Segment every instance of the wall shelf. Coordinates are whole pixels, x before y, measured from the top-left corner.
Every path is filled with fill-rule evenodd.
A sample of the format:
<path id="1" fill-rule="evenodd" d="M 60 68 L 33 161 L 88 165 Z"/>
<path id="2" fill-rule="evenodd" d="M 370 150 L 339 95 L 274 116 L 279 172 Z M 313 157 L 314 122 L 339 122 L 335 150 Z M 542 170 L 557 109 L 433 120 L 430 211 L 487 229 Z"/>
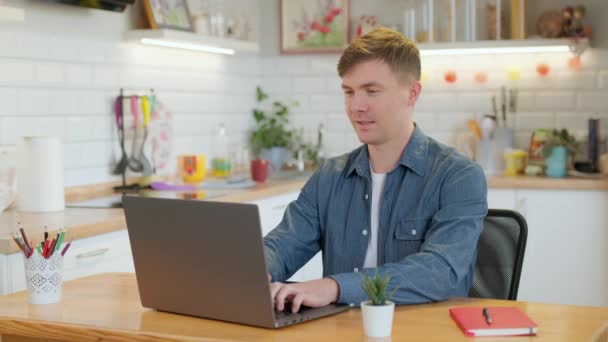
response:
<path id="1" fill-rule="evenodd" d="M 228 38 L 221 38 L 201 35 L 191 32 L 163 29 L 141 29 L 128 31 L 124 35 L 125 40 L 130 41 L 136 41 L 142 44 L 190 50 L 204 52 L 219 53 L 231 55 L 236 54 L 257 54 L 259 51 L 258 43 Z"/>
<path id="2" fill-rule="evenodd" d="M 19 8 L 4 6 L 0 5 L 0 22 L 21 22 L 25 20 L 25 10 L 21 8 Z"/>

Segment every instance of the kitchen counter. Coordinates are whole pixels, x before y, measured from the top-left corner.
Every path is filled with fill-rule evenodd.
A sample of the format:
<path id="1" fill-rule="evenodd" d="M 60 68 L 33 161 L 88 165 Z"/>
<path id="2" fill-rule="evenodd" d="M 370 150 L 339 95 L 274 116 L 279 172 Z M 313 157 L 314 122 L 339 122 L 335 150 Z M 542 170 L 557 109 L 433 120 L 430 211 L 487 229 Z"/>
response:
<path id="1" fill-rule="evenodd" d="M 501 176 L 490 176 L 488 179 L 488 188 L 499 189 L 527 189 L 550 190 L 608 190 L 608 178 L 593 179 L 585 178 L 578 178 L 572 177 L 559 179 L 557 178 L 522 176 L 513 177 Z"/>
<path id="2" fill-rule="evenodd" d="M 4 211 L 0 217 L 0 254 L 10 254 L 18 252 L 17 246 L 10 239 L 10 234 L 14 231 L 19 220 L 29 236 L 39 241 L 46 224 L 51 235 L 61 227 L 68 229 L 68 239 L 79 239 L 119 230 L 124 229 L 126 225 L 123 209 L 102 209 L 66 208 L 65 211 L 53 213 L 19 213 L 18 217 L 14 210 Z M 488 178 L 488 187 L 500 189 L 534 189 L 557 190 L 608 190 L 608 179 L 581 179 L 577 178 L 555 179 L 540 177 L 515 177 L 493 176 Z M 234 202 L 250 202 L 291 192 L 299 191 L 306 182 L 306 177 L 298 177 L 294 179 L 272 180 L 264 184 L 259 184 L 252 188 L 226 191 L 226 195 L 214 198 L 213 201 Z M 66 189 L 66 199 L 82 199 L 110 194 L 112 184 L 83 186 Z"/>
<path id="3" fill-rule="evenodd" d="M 86 208 L 67 208 L 63 211 L 46 213 L 18 213 L 13 209 L 3 212 L 0 216 L 0 255 L 20 252 L 15 243 L 11 241 L 11 234 L 16 230 L 17 222 L 20 222 L 29 238 L 38 243 L 42 238 L 45 224 L 48 228 L 48 232 L 52 237 L 61 227 L 67 229 L 68 233 L 65 239 L 80 239 L 123 229 L 127 226 L 123 209 L 98 208 L 94 209 Z M 273 180 L 247 189 L 233 190 L 227 190 L 225 195 L 215 198 L 211 200 L 226 202 L 250 202 L 262 199 L 300 190 L 306 181 L 306 178 L 300 177 L 296 179 Z M 112 183 L 105 186 L 91 185 L 88 197 L 85 185 L 66 190 L 66 198 L 83 200 L 91 197 L 91 193 L 95 196 L 106 196 L 112 193 L 111 189 Z"/>

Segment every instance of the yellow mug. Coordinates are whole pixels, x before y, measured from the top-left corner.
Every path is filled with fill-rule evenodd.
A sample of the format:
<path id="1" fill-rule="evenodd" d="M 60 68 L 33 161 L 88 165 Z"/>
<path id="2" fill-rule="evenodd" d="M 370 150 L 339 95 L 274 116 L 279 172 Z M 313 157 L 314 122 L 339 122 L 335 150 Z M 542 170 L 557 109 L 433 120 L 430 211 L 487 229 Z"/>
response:
<path id="1" fill-rule="evenodd" d="M 206 162 L 205 155 L 201 154 L 196 155 L 182 155 L 178 157 L 178 171 L 184 182 L 190 184 L 197 184 L 203 181 L 205 177 L 206 173 Z"/>
<path id="2" fill-rule="evenodd" d="M 509 149 L 504 152 L 504 158 L 506 162 L 506 166 L 505 173 L 506 176 L 515 176 L 521 174 L 523 174 L 525 169 L 527 156 L 526 152 L 522 150 L 513 150 Z"/>

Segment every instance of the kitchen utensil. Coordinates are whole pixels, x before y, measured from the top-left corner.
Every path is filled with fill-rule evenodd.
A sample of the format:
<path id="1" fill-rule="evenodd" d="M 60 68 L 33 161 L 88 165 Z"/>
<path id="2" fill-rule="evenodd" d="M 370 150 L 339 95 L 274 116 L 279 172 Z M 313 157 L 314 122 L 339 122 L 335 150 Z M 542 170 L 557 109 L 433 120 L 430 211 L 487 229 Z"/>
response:
<path id="1" fill-rule="evenodd" d="M 152 182 L 150 185 L 152 189 L 162 191 L 191 191 L 196 189 L 196 187 L 192 185 L 171 184 L 164 182 Z"/>
<path id="2" fill-rule="evenodd" d="M 138 142 L 139 114 L 140 109 L 138 97 L 136 96 L 130 96 L 130 103 L 131 113 L 133 117 L 133 123 L 131 127 L 134 131 L 131 151 L 131 155 L 129 159 L 128 166 L 131 171 L 135 172 L 139 172 L 143 171 L 143 165 L 139 159 L 136 153 L 139 149 L 137 147 Z"/>
<path id="3" fill-rule="evenodd" d="M 493 114 L 496 119 L 498 116 L 498 112 L 497 105 L 496 96 L 492 96 L 492 104 Z"/>
<path id="4" fill-rule="evenodd" d="M 482 120 L 481 128 L 482 134 L 482 139 L 485 140 L 489 140 L 493 139 L 495 130 L 496 130 L 496 118 L 489 115 L 485 115 L 483 119 Z"/>
<path id="5" fill-rule="evenodd" d="M 501 88 L 501 97 L 502 101 L 501 105 L 502 119 L 502 125 L 503 127 L 507 127 L 506 108 L 507 104 L 506 103 L 506 89 L 503 85 Z"/>
<path id="6" fill-rule="evenodd" d="M 115 100 L 114 106 L 115 120 L 117 129 L 117 133 L 121 150 L 121 157 L 119 161 L 115 167 L 113 171 L 113 175 L 119 175 L 124 173 L 127 167 L 128 163 L 128 157 L 125 148 L 124 124 L 123 120 L 122 101 L 122 97 L 118 96 Z"/>
<path id="7" fill-rule="evenodd" d="M 150 176 L 153 172 L 153 167 L 148 159 L 145 155 L 144 150 L 145 145 L 148 135 L 148 127 L 150 119 L 150 103 L 148 97 L 144 95 L 141 100 L 141 107 L 143 115 L 143 123 L 144 135 L 140 147 L 139 160 L 142 165 L 142 172 L 144 177 Z"/>
<path id="8" fill-rule="evenodd" d="M 479 125 L 476 120 L 472 120 L 472 119 L 468 121 L 468 126 L 470 130 L 473 135 L 477 140 L 481 140 L 482 138 L 482 134 Z"/>
<path id="9" fill-rule="evenodd" d="M 517 103 L 518 89 L 516 88 L 513 88 L 509 89 L 509 112 L 513 113 L 517 112 Z"/>

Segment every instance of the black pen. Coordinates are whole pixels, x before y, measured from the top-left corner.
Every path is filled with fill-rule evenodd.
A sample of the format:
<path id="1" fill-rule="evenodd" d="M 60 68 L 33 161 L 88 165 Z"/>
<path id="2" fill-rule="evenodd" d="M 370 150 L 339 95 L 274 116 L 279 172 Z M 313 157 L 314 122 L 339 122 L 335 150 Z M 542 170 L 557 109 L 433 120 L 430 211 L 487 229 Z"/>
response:
<path id="1" fill-rule="evenodd" d="M 483 308 L 482 311 L 483 315 L 485 318 L 487 324 L 490 325 L 492 324 L 492 319 L 489 312 L 488 308 Z"/>

